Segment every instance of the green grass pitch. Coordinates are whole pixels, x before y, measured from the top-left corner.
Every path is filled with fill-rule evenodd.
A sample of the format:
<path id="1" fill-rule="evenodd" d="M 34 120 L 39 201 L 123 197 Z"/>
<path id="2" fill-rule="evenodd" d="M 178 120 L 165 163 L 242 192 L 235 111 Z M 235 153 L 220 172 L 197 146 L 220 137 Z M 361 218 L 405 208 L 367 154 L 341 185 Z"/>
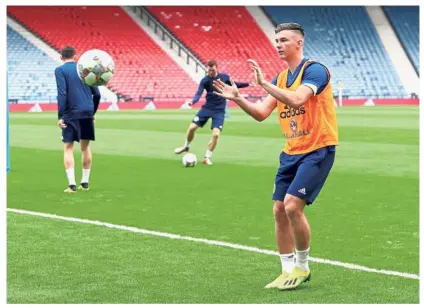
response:
<path id="1" fill-rule="evenodd" d="M 195 111 L 157 111 L 98 112 L 96 126 L 96 141 L 92 147 L 94 161 L 90 181 L 90 191 L 70 195 L 62 193 L 67 184 L 63 163 L 62 143 L 55 113 L 13 113 L 10 118 L 11 166 L 7 184 L 8 207 L 99 221 L 151 230 L 276 250 L 271 199 L 274 178 L 284 141 L 275 114 L 263 123 L 257 123 L 239 110 L 231 110 L 213 158 L 214 166 L 198 165 L 194 168 L 183 168 L 180 156 L 173 155 L 173 149 L 183 143 L 186 130 Z M 266 290 L 262 287 L 277 276 L 280 270 L 279 257 L 251 252 L 100 227 L 8 212 L 7 303 L 419 303 L 419 280 L 349 269 L 332 265 L 311 262 L 312 280 L 293 291 Z M 336 162 L 324 188 L 315 203 L 305 210 L 312 230 L 311 256 L 375 268 L 415 274 L 419 272 L 419 111 L 417 107 L 344 107 L 338 109 L 340 145 L 337 150 Z M 210 122 L 198 132 L 191 148 L 201 162 L 210 136 Z M 80 153 L 75 156 L 77 182 L 81 176 Z"/>

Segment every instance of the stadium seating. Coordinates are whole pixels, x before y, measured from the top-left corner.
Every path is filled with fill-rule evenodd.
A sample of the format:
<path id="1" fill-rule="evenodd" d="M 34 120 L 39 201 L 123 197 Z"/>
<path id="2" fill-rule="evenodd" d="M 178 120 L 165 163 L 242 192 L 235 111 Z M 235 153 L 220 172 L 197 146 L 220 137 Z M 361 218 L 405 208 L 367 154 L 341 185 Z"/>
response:
<path id="1" fill-rule="evenodd" d="M 10 100 L 27 101 L 42 101 L 47 102 L 56 100 L 56 85 L 54 75 L 54 71 L 58 64 L 18 33 L 8 26 L 7 29 L 7 52 L 8 74 L 8 97 Z"/>
<path id="2" fill-rule="evenodd" d="M 413 64 L 416 71 L 419 73 L 419 6 L 386 6 L 384 10 L 396 33 Z"/>
<path id="3" fill-rule="evenodd" d="M 353 97 L 403 97 L 407 96 L 394 67 L 384 48 L 364 7 L 357 6 L 353 7 L 343 6 L 334 7 L 328 6 L 315 7 L 307 6 L 291 6 L 287 7 L 273 6 L 262 7 L 265 12 L 276 25 L 283 22 L 297 22 L 303 25 L 307 34 L 305 49 L 305 55 L 309 57 L 320 61 L 327 66 L 332 74 L 332 84 L 335 89 L 338 82 L 342 82 L 344 86 L 344 94 Z"/>
<path id="4" fill-rule="evenodd" d="M 222 7 L 203 6 L 199 7 L 151 6 L 146 8 L 204 62 L 212 58 L 218 60 L 219 70 L 227 72 L 236 81 L 254 81 L 254 76 L 246 60 L 250 58 L 257 60 L 268 79 L 272 79 L 282 70 L 286 67 L 285 62 L 280 61 L 275 48 L 245 7 L 226 6 Z M 242 89 L 244 93 L 255 95 L 264 95 L 263 91 L 258 87 Z"/>
<path id="5" fill-rule="evenodd" d="M 114 58 L 116 66 L 116 74 L 108 86 L 114 91 L 131 98 L 136 99 L 147 96 L 159 99 L 182 97 L 192 97 L 197 89 L 197 84 L 143 31 L 139 27 L 120 7 L 109 6 L 105 7 L 96 6 L 78 7 L 52 6 L 8 6 L 7 10 L 9 15 L 23 24 L 53 47 L 58 50 L 69 44 L 74 46 L 79 54 L 87 50 L 96 48 L 107 51 Z"/>
<path id="6" fill-rule="evenodd" d="M 113 91 L 135 100 L 145 97 L 168 100 L 193 97 L 198 85 L 119 7 L 61 6 L 8 6 L 8 14 L 57 50 L 68 44 L 75 46 L 79 55 L 86 50 L 96 48 L 110 52 L 116 63 L 116 75 L 108 85 Z M 344 86 L 343 94 L 351 97 L 395 98 L 408 97 L 371 21 L 364 7 L 333 7 L 329 6 L 315 7 L 305 6 L 275 7 L 270 6 L 262 8 L 274 23 L 293 21 L 303 24 L 307 33 L 305 55 L 322 62 L 331 70 L 334 93 L 340 80 Z M 212 58 L 219 62 L 219 70 L 229 73 L 235 81 L 253 81 L 253 74 L 246 60 L 250 58 L 258 61 L 269 80 L 287 66 L 279 59 L 275 48 L 245 7 L 226 6 L 179 7 L 148 6 L 149 11 L 204 62 Z M 9 97 L 24 100 L 54 100 L 56 96 L 54 77 L 55 62 L 13 30 L 8 28 Z M 415 66 L 418 71 L 418 10 L 410 7 L 384 7 L 385 11 Z M 260 87 L 249 87 L 241 91 L 251 95 L 266 95 Z"/>

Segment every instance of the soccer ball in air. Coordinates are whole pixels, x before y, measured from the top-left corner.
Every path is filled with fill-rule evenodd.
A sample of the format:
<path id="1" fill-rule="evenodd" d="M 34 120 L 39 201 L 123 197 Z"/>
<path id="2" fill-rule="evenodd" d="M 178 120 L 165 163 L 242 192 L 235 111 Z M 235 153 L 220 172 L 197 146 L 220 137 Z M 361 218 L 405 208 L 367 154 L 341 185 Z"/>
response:
<path id="1" fill-rule="evenodd" d="M 111 56 L 106 52 L 101 50 L 94 49 L 85 52 L 81 56 L 78 61 L 77 66 L 77 71 L 79 76 L 84 83 L 90 86 L 102 86 L 107 84 L 112 78 L 114 74 L 115 69 L 115 65 L 113 60 Z"/>
<path id="2" fill-rule="evenodd" d="M 182 161 L 184 166 L 187 167 L 194 167 L 197 163 L 197 158 L 195 154 L 191 153 L 187 153 L 183 156 Z"/>

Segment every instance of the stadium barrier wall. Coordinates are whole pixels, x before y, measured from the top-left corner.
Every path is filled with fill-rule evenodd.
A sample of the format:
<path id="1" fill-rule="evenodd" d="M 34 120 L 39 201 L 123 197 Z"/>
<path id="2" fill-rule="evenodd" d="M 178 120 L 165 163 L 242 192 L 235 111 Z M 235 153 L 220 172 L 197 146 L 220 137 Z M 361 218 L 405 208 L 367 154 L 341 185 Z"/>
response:
<path id="1" fill-rule="evenodd" d="M 376 106 L 405 106 L 412 105 L 419 106 L 419 99 L 373 99 Z M 134 110 L 145 109 L 149 102 L 143 102 L 121 102 L 117 103 L 119 110 Z M 184 102 L 183 100 L 179 101 L 153 101 L 154 105 L 156 109 L 179 109 Z M 29 112 L 35 105 L 35 103 L 28 104 L 24 103 L 17 103 L 13 104 L 9 104 L 10 112 Z M 345 99 L 343 102 L 343 106 L 363 106 L 367 99 Z M 53 103 L 43 103 L 39 103 L 42 111 L 57 111 L 57 104 Z M 107 110 L 113 103 L 100 103 L 99 110 Z M 197 109 L 204 103 L 200 101 L 192 108 Z M 238 107 L 234 102 L 229 102 L 229 107 L 233 108 Z"/>

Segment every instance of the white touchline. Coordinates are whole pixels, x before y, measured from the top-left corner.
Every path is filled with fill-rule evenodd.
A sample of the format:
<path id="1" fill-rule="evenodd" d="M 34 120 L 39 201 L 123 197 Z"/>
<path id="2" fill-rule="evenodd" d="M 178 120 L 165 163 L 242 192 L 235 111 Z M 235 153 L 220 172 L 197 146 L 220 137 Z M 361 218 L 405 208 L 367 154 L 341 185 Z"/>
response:
<path id="1" fill-rule="evenodd" d="M 7 208 L 7 211 L 16 213 L 61 220 L 82 223 L 101 226 L 110 228 L 151 235 L 174 239 L 178 239 L 204 243 L 207 244 L 249 251 L 270 255 L 279 255 L 277 251 L 266 250 L 254 247 L 247 246 L 225 242 L 205 239 L 197 238 L 193 237 L 154 231 L 132 227 L 119 225 L 103 222 L 77 218 L 54 215 L 54 214 L 43 213 L 11 208 Z M 370 268 L 364 266 L 325 259 L 310 257 L 309 260 L 313 262 L 333 265 L 350 269 L 395 276 L 419 280 L 419 276 L 416 274 L 407 273 L 388 270 L 382 270 Z"/>

